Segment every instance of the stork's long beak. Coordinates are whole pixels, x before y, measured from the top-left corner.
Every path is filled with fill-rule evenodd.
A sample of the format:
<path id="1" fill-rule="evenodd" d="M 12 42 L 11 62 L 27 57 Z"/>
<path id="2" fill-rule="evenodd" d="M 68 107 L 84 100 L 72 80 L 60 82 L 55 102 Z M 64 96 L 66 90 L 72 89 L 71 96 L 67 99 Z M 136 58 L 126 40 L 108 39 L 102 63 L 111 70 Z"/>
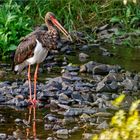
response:
<path id="1" fill-rule="evenodd" d="M 72 39 L 70 35 L 59 22 L 53 17 L 51 17 L 51 19 L 53 23 L 65 36 L 71 41 L 72 41 Z"/>

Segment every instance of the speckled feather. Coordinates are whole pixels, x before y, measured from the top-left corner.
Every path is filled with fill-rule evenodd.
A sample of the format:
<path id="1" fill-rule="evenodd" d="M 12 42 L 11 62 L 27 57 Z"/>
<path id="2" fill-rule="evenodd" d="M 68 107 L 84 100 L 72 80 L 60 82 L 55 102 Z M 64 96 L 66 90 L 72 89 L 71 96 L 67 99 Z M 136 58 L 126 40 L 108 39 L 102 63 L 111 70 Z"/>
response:
<path id="1" fill-rule="evenodd" d="M 23 38 L 16 50 L 14 58 L 14 65 L 15 65 L 19 64 L 23 62 L 29 58 L 33 56 L 33 53 L 37 43 L 36 40 L 37 40 L 42 44 L 42 48 L 43 47 L 48 50 L 48 51 L 52 49 L 56 49 L 57 48 L 57 44 L 60 38 L 58 33 L 56 29 L 54 28 L 52 28 L 48 30 L 39 30 L 39 29 L 26 36 L 27 37 Z"/>

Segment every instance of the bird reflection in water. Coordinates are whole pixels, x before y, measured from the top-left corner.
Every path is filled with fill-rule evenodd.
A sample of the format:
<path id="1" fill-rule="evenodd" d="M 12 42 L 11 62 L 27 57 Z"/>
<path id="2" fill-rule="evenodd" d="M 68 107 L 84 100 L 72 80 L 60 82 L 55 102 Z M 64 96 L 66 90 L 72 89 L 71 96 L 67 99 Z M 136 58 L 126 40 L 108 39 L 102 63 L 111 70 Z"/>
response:
<path id="1" fill-rule="evenodd" d="M 14 138 L 19 139 L 17 140 L 26 139 L 26 140 L 35 139 L 33 140 L 37 139 L 36 130 L 36 107 L 34 106 L 29 106 L 28 109 L 28 113 L 26 113 L 25 119 L 20 119 L 15 123 L 17 124 L 16 129 L 13 133 Z"/>
<path id="2" fill-rule="evenodd" d="M 29 111 L 28 120 L 28 124 L 32 124 L 31 128 L 27 127 L 29 128 L 26 128 L 26 139 L 28 139 L 32 137 L 32 135 L 34 140 L 36 139 L 36 107 L 34 106 L 29 106 Z"/>

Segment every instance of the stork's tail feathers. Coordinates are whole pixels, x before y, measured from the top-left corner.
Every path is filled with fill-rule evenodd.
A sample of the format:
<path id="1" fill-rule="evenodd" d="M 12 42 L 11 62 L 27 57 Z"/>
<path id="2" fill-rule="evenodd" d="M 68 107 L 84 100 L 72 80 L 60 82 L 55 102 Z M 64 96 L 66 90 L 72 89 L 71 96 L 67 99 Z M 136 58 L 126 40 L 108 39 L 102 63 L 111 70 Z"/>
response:
<path id="1" fill-rule="evenodd" d="M 21 73 L 21 72 L 28 64 L 25 60 L 23 63 L 19 64 L 14 67 L 14 72 L 17 73 Z"/>

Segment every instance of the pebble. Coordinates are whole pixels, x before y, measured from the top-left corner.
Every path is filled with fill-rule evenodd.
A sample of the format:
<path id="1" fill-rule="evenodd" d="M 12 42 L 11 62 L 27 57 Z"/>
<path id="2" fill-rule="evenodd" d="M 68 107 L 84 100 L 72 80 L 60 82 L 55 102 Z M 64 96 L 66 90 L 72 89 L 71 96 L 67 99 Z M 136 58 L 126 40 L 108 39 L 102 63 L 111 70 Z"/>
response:
<path id="1" fill-rule="evenodd" d="M 5 133 L 0 133 L 0 138 L 1 140 L 5 140 L 7 136 Z"/>
<path id="2" fill-rule="evenodd" d="M 68 135 L 69 134 L 68 129 L 60 129 L 56 131 L 56 134 L 59 135 Z"/>

